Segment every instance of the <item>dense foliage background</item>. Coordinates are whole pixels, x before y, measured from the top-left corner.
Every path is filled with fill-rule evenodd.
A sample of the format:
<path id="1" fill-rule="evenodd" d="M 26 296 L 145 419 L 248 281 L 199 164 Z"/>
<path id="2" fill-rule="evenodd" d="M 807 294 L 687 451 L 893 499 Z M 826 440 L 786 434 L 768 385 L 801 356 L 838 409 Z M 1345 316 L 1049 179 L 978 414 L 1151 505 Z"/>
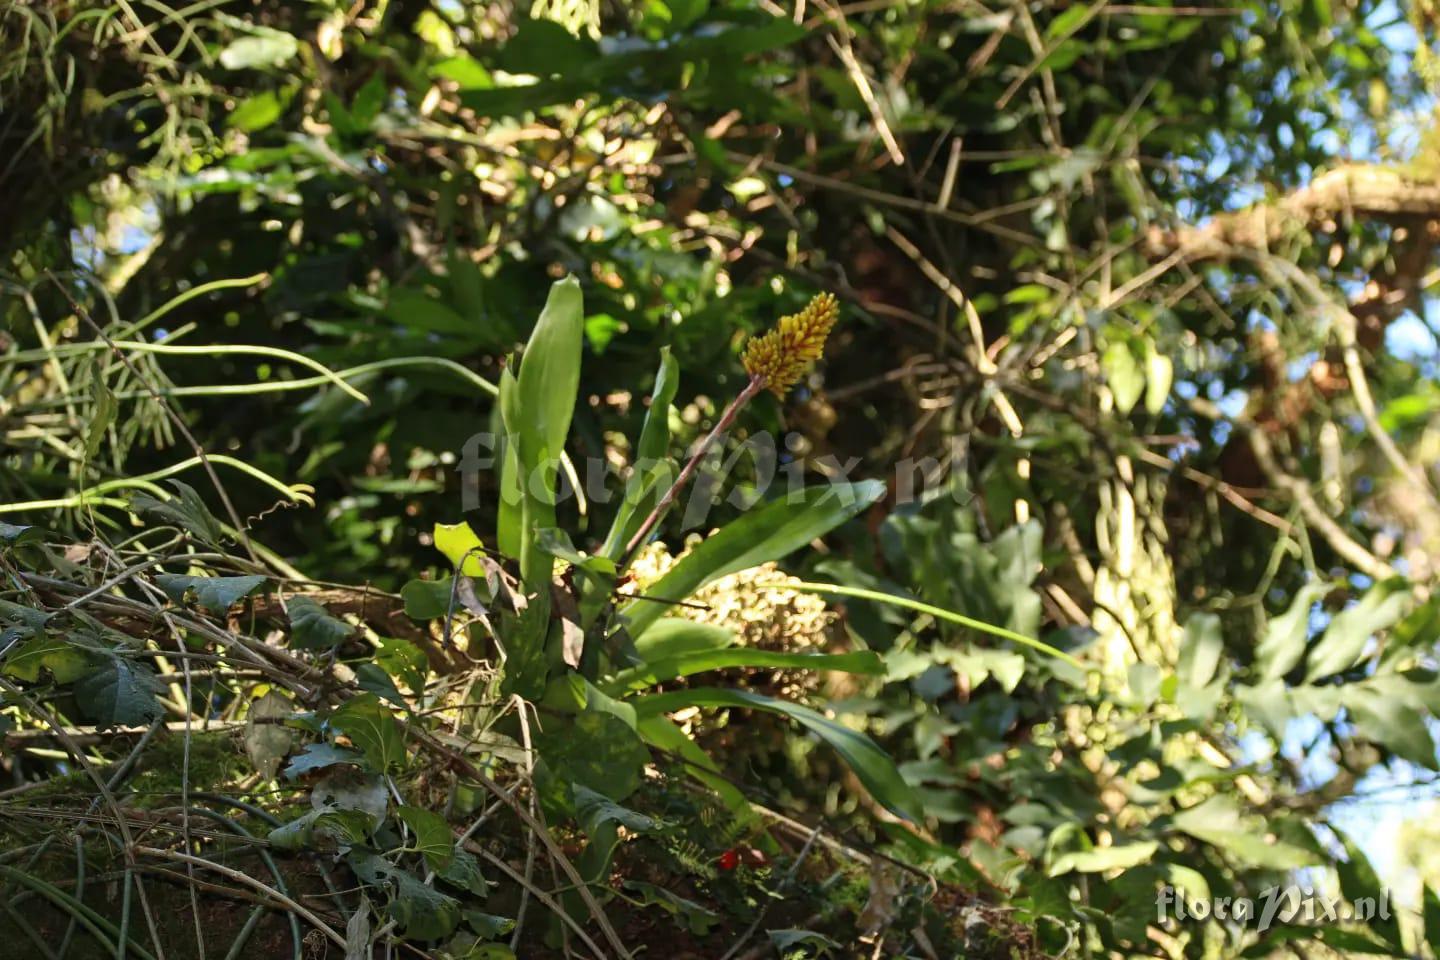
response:
<path id="1" fill-rule="evenodd" d="M 71 841 L 29 854 L 60 808 L 77 847 L 112 795 L 75 776 L 75 750 L 120 766 L 152 721 L 190 774 L 149 790 L 223 793 L 288 821 L 297 784 L 266 765 L 253 718 L 307 716 L 322 747 L 326 701 L 281 698 L 279 672 L 339 667 L 388 688 L 420 743 L 476 666 L 455 656 L 447 607 L 416 608 L 417 580 L 443 581 L 460 561 L 435 549 L 435 525 L 466 519 L 511 576 L 498 470 L 461 489 L 467 439 L 508 429 L 493 394 L 561 277 L 580 279 L 584 356 L 565 451 L 625 470 L 656 421 L 679 458 L 748 382 L 738 357 L 746 339 L 826 290 L 843 304 L 824 362 L 786 399 L 763 394 L 740 413 L 732 440 L 769 433 L 808 482 L 881 480 L 875 502 L 774 566 L 728 571 L 670 617 L 719 626 L 772 653 L 875 652 L 882 672 L 801 678 L 761 667 L 659 686 L 786 693 L 883 746 L 924 812 L 912 823 L 815 728 L 738 710 L 677 716 L 718 765 L 709 778 L 804 826 L 785 843 L 744 823 L 708 837 L 711 809 L 671 781 L 641 814 L 694 827 L 587 877 L 609 912 L 673 916 L 695 956 L 774 950 L 948 957 L 928 916 L 969 950 L 1181 957 L 1347 952 L 1429 956 L 1440 939 L 1440 869 L 1424 838 L 1432 831 L 1440 531 L 1435 245 L 1440 241 L 1430 6 L 1320 0 L 1189 5 L 959 0 L 538 2 L 11 2 L 0 7 L 0 595 L 4 810 L 17 835 L 4 888 L 72 907 L 21 877 L 74 878 Z M 1156 892 L 1249 897 L 1294 877 L 1353 898 L 1392 888 L 1395 918 L 1371 924 L 1162 922 Z M 355 958 L 404 933 L 412 955 L 537 955 L 543 926 L 499 893 L 483 909 L 519 928 L 410 926 L 404 913 L 346 933 L 369 901 L 322 904 Z M 552 912 L 600 934 L 556 860 L 641 821 L 605 817 L 569 794 L 514 807 L 516 838 L 526 809 L 582 824 L 548 848 Z M 464 798 L 443 736 L 393 803 L 463 823 L 490 798 Z M 569 498 L 554 517 L 583 581 L 619 503 Z M 199 659 L 157 663 L 158 707 L 125 712 L 125 672 L 179 628 Z M 744 521 L 746 496 L 722 498 L 696 528 L 669 514 L 643 590 L 694 535 Z M 442 870 L 394 875 L 350 861 L 370 899 L 410 905 Z M 150 569 L 266 577 L 232 596 L 149 582 Z M 317 640 L 271 590 L 309 590 L 339 633 Z M 615 921 L 617 937 L 675 956 L 669 921 Z M 486 852 L 531 883 L 537 846 L 498 838 Z M 192 724 L 233 724 L 243 748 L 191 753 Z M 497 721 L 519 784 L 534 764 L 513 713 Z M 219 634 L 299 653 L 236 666 Z M 195 930 L 136 938 L 156 955 L 191 956 Z M 807 858 L 822 823 L 839 851 L 830 885 Z M 812 905 L 768 923 L 759 895 L 798 897 Z M 715 484 L 754 495 L 760 479 L 745 462 Z M 841 591 L 772 590 L 782 572 Z M 580 761 L 542 742 L 541 767 Z M 738 848 L 768 861 L 716 870 Z M 498 646 L 535 628 L 502 621 Z M 65 659 L 77 644 L 92 654 L 91 673 Z M 679 382 L 656 385 L 666 348 Z M 471 631 L 470 659 L 495 660 Z"/>

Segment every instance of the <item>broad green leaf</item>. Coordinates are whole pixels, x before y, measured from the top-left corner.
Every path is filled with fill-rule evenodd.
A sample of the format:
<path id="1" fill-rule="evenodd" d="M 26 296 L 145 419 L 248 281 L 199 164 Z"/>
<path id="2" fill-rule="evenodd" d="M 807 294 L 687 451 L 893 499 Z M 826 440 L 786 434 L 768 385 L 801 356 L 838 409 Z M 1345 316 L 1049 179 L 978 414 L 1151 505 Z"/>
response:
<path id="1" fill-rule="evenodd" d="M 433 528 L 434 545 L 450 562 L 453 568 L 463 575 L 474 577 L 485 577 L 485 568 L 480 558 L 487 553 L 480 539 L 466 521 L 455 524 L 435 524 Z M 428 581 L 411 581 L 411 583 L 424 583 Z M 445 601 L 448 609 L 448 594 Z"/>
<path id="2" fill-rule="evenodd" d="M 76 701 L 101 729 L 116 726 L 135 726 L 147 724 L 164 714 L 164 709 L 156 698 L 164 686 L 148 667 L 112 655 L 97 669 L 77 680 L 74 686 Z"/>
<path id="3" fill-rule="evenodd" d="M 633 700 L 640 718 L 665 714 L 690 706 L 762 709 L 788 716 L 806 727 L 839 752 L 876 800 L 893 813 L 916 823 L 923 822 L 924 812 L 916 795 L 900 774 L 893 760 L 868 736 L 800 705 L 744 691 L 707 688 L 696 688 L 651 695 Z"/>
<path id="4" fill-rule="evenodd" d="M 1437 769 L 1436 746 L 1427 721 L 1432 708 L 1423 696 L 1411 697 L 1402 685 L 1388 682 L 1392 677 L 1378 677 L 1371 680 L 1343 685 L 1342 702 L 1359 736 L 1381 745 L 1396 755 L 1417 765 L 1432 770 Z"/>
<path id="5" fill-rule="evenodd" d="M 384 773 L 403 765 L 406 756 L 401 728 L 393 715 L 373 694 L 364 693 L 350 699 L 331 715 L 330 723 L 346 735 L 377 772 Z"/>
<path id="6" fill-rule="evenodd" d="M 298 649 L 326 649 L 335 647 L 346 640 L 355 631 L 351 625 L 331 615 L 322 605 L 310 598 L 302 595 L 289 598 L 286 603 L 291 626 L 290 647 Z"/>
<path id="7" fill-rule="evenodd" d="M 1284 870 L 1313 865 L 1319 858 L 1311 851 L 1275 838 L 1266 824 L 1257 820 L 1252 822 L 1244 816 L 1237 801 L 1229 795 L 1218 794 L 1197 805 L 1176 813 L 1170 821 L 1175 828 L 1222 850 L 1241 863 L 1251 867 Z"/>
<path id="8" fill-rule="evenodd" d="M 736 640 L 735 635 L 727 628 L 677 617 L 664 617 L 654 622 L 642 638 L 636 641 L 636 652 L 645 662 L 657 661 L 692 654 L 722 649 L 733 645 Z"/>
<path id="9" fill-rule="evenodd" d="M 574 716 L 570 724 L 552 721 L 548 729 L 536 740 L 540 755 L 555 774 L 616 801 L 622 801 L 640 786 L 643 767 L 650 760 L 649 753 L 635 731 L 620 718 L 610 713 L 587 711 Z"/>
<path id="10" fill-rule="evenodd" d="M 1328 586 L 1321 583 L 1309 583 L 1299 588 L 1285 613 L 1270 619 L 1256 652 L 1256 666 L 1262 680 L 1276 679 L 1285 675 L 1296 666 L 1304 655 L 1309 631 L 1310 610 L 1314 603 L 1327 592 Z"/>
<path id="11" fill-rule="evenodd" d="M 449 825 L 443 817 L 422 807 L 402 806 L 396 809 L 396 815 L 410 830 L 413 835 L 408 848 L 421 854 L 430 868 L 438 872 L 446 868 L 454 856 L 454 840 Z"/>
<path id="12" fill-rule="evenodd" d="M 252 593 L 266 581 L 266 577 L 255 575 L 223 577 L 189 576 L 162 573 L 155 576 L 156 583 L 174 602 L 182 604 L 193 594 L 195 602 L 215 612 L 223 612 L 227 610 L 242 598 Z"/>
<path id="13" fill-rule="evenodd" d="M 1158 848 L 1158 841 L 1151 840 L 1062 853 L 1051 865 L 1046 875 L 1056 877 L 1072 871 L 1082 873 L 1098 873 L 1118 869 L 1123 870 L 1149 862 Z"/>
<path id="14" fill-rule="evenodd" d="M 1160 414 L 1168 398 L 1173 379 L 1173 364 L 1170 358 L 1158 352 L 1153 342 L 1147 340 L 1146 346 L 1147 350 L 1145 369 L 1145 407 L 1147 412 L 1153 415 Z"/>
<path id="15" fill-rule="evenodd" d="M 41 669 L 48 670 L 58 684 L 68 684 L 86 674 L 92 662 L 84 651 L 64 640 L 41 634 L 19 642 L 0 662 L 0 672 L 30 683 L 39 682 Z M 8 630 L 4 635 L 11 635 Z"/>
<path id="16" fill-rule="evenodd" d="M 626 485 L 625 497 L 618 509 L 600 554 L 619 562 L 628 542 L 663 493 L 659 486 L 660 477 L 652 476 L 660 469 L 672 483 L 674 474 L 668 458 L 670 441 L 669 414 L 679 383 L 678 363 L 666 346 L 661 352 L 661 362 L 651 394 L 650 403 L 635 450 L 634 463 L 635 474 Z"/>
<path id="17" fill-rule="evenodd" d="M 1135 358 L 1128 343 L 1118 340 L 1107 348 L 1101 358 L 1101 366 L 1114 399 L 1115 408 L 1121 415 L 1128 415 L 1140 398 L 1145 384 L 1144 373 Z"/>
<path id="18" fill-rule="evenodd" d="M 354 668 L 356 682 L 360 689 L 367 691 L 388 702 L 402 709 L 408 709 L 409 705 L 401 694 L 392 677 L 376 663 L 361 663 Z"/>
<path id="19" fill-rule="evenodd" d="M 749 647 L 695 652 L 658 660 L 647 660 L 646 664 L 623 671 L 600 685 L 605 692 L 618 696 L 655 686 L 666 681 L 713 670 L 741 667 L 845 672 L 864 675 L 878 675 L 884 672 L 884 665 L 878 655 L 867 650 L 840 654 L 809 654 L 762 650 Z M 1023 671 L 1023 659 L 1019 667 Z"/>
<path id="20" fill-rule="evenodd" d="M 452 585 L 453 581 L 450 577 L 439 580 L 427 580 L 417 579 L 408 581 L 402 588 L 400 593 L 406 615 L 415 620 L 428 620 L 446 616 L 450 608 Z"/>
<path id="21" fill-rule="evenodd" d="M 521 357 L 516 386 L 517 409 L 507 409 L 501 400 L 507 434 L 517 438 L 522 499 L 520 558 L 522 580 L 530 591 L 547 590 L 555 562 L 532 541 L 537 530 L 555 525 L 555 482 L 577 399 L 584 334 L 583 299 L 578 281 L 571 276 L 552 285 L 550 294 Z"/>
<path id="22" fill-rule="evenodd" d="M 360 765 L 364 758 L 360 753 L 325 742 L 307 744 L 301 752 L 293 756 L 282 772 L 289 779 L 337 765 Z"/>
<path id="23" fill-rule="evenodd" d="M 1411 596 L 1406 581 L 1396 578 L 1375 585 L 1354 605 L 1336 614 L 1320 639 L 1311 651 L 1307 660 L 1307 680 L 1312 681 L 1346 670 L 1355 665 L 1363 654 L 1366 645 L 1374 634 L 1398 622 L 1410 604 Z"/>
<path id="24" fill-rule="evenodd" d="M 1378 877 L 1362 849 L 1345 833 L 1337 831 L 1345 851 L 1345 860 L 1336 864 L 1341 893 L 1346 901 L 1353 904 L 1365 897 L 1377 904 L 1390 894 Z M 1402 950 L 1404 945 L 1397 913 L 1392 910 L 1388 918 L 1372 917 L 1367 924 L 1368 931 L 1381 937 L 1397 950 Z"/>
<path id="25" fill-rule="evenodd" d="M 1223 641 L 1219 617 L 1215 613 L 1193 613 L 1185 622 L 1182 643 L 1178 658 L 1177 673 L 1183 682 L 1194 687 L 1203 687 L 1209 684 L 1214 676 L 1223 653 Z"/>
<path id="26" fill-rule="evenodd" d="M 664 600 L 681 601 L 714 579 L 778 559 L 810 543 L 861 512 L 884 494 L 884 484 L 874 480 L 853 484 L 840 484 L 812 487 L 755 508 L 705 539 L 645 592 L 653 600 L 631 600 L 622 610 L 633 636 L 639 638 L 665 611 Z"/>
<path id="27" fill-rule="evenodd" d="M 251 25 L 250 29 L 254 35 L 242 37 L 231 42 L 220 52 L 219 59 L 222 66 L 229 70 L 238 70 L 254 68 L 272 68 L 282 65 L 297 55 L 300 45 L 294 35 L 270 28 Z"/>
<path id="28" fill-rule="evenodd" d="M 524 503 L 526 496 L 521 484 L 522 471 L 519 458 L 518 431 L 521 418 L 519 407 L 519 386 L 513 368 L 517 365 L 512 362 L 503 367 L 499 380 L 497 409 L 503 432 L 503 441 L 499 452 L 501 460 L 499 502 L 497 506 L 497 542 L 501 553 L 508 558 L 520 558 L 523 546 Z"/>
<path id="29" fill-rule="evenodd" d="M 226 126 L 247 133 L 252 133 L 270 126 L 282 116 L 288 101 L 272 90 L 253 95 L 240 102 L 226 119 Z"/>

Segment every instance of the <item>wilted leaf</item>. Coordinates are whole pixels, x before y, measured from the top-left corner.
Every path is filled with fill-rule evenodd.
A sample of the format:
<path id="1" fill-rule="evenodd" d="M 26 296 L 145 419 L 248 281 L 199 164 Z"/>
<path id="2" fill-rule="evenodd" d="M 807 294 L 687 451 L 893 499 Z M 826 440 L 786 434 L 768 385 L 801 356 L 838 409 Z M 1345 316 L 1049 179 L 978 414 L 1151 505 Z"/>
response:
<path id="1" fill-rule="evenodd" d="M 367 818 L 368 829 L 372 829 L 384 820 L 388 809 L 389 795 L 383 778 L 348 767 L 336 767 L 315 783 L 311 793 L 311 806 L 318 811 L 344 810 L 361 814 Z"/>
<path id="2" fill-rule="evenodd" d="M 622 887 L 639 896 L 642 905 L 660 907 L 673 916 L 683 921 L 685 928 L 693 935 L 705 938 L 722 919 L 721 915 L 704 906 L 657 885 L 639 880 L 625 880 Z"/>
<path id="3" fill-rule="evenodd" d="M 289 700 L 275 691 L 271 691 L 251 703 L 244 735 L 244 744 L 250 760 L 265 781 L 274 777 L 281 761 L 288 753 L 293 743 L 294 732 L 277 721 L 289 716 L 293 708 Z"/>

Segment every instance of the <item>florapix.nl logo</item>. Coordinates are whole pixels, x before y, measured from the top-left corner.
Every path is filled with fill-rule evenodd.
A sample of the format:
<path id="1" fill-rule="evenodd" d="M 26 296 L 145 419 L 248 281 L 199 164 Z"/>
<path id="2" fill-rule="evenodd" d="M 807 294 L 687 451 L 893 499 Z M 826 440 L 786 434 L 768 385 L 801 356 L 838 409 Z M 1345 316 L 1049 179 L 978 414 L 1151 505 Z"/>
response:
<path id="1" fill-rule="evenodd" d="M 1358 897 L 1352 901 L 1335 894 L 1323 893 L 1298 883 L 1266 887 L 1255 896 L 1192 898 L 1170 885 L 1161 887 L 1156 898 L 1157 920 L 1162 924 L 1172 920 L 1180 923 L 1205 921 L 1211 918 L 1264 932 L 1276 923 L 1288 924 L 1321 925 L 1391 919 L 1391 891 L 1383 889 L 1378 896 Z"/>

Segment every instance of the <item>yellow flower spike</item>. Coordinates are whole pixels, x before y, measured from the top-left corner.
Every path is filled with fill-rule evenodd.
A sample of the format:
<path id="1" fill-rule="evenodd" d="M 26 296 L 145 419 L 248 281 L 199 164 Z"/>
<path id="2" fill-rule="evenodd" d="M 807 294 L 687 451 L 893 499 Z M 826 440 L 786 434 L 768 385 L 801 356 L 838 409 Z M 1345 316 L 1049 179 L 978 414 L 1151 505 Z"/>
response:
<path id="1" fill-rule="evenodd" d="M 782 317 L 772 331 L 749 340 L 742 356 L 744 367 L 751 376 L 760 380 L 778 397 L 782 398 L 799 380 L 813 362 L 821 357 L 826 340 L 839 316 L 839 303 L 831 293 L 822 293 L 815 296 L 800 313 Z"/>
<path id="2" fill-rule="evenodd" d="M 463 575 L 475 577 L 484 577 L 485 569 L 479 558 L 485 551 L 479 538 L 465 521 L 455 524 L 435 524 L 433 531 L 434 546 L 449 559 L 453 567 L 457 567 Z"/>

